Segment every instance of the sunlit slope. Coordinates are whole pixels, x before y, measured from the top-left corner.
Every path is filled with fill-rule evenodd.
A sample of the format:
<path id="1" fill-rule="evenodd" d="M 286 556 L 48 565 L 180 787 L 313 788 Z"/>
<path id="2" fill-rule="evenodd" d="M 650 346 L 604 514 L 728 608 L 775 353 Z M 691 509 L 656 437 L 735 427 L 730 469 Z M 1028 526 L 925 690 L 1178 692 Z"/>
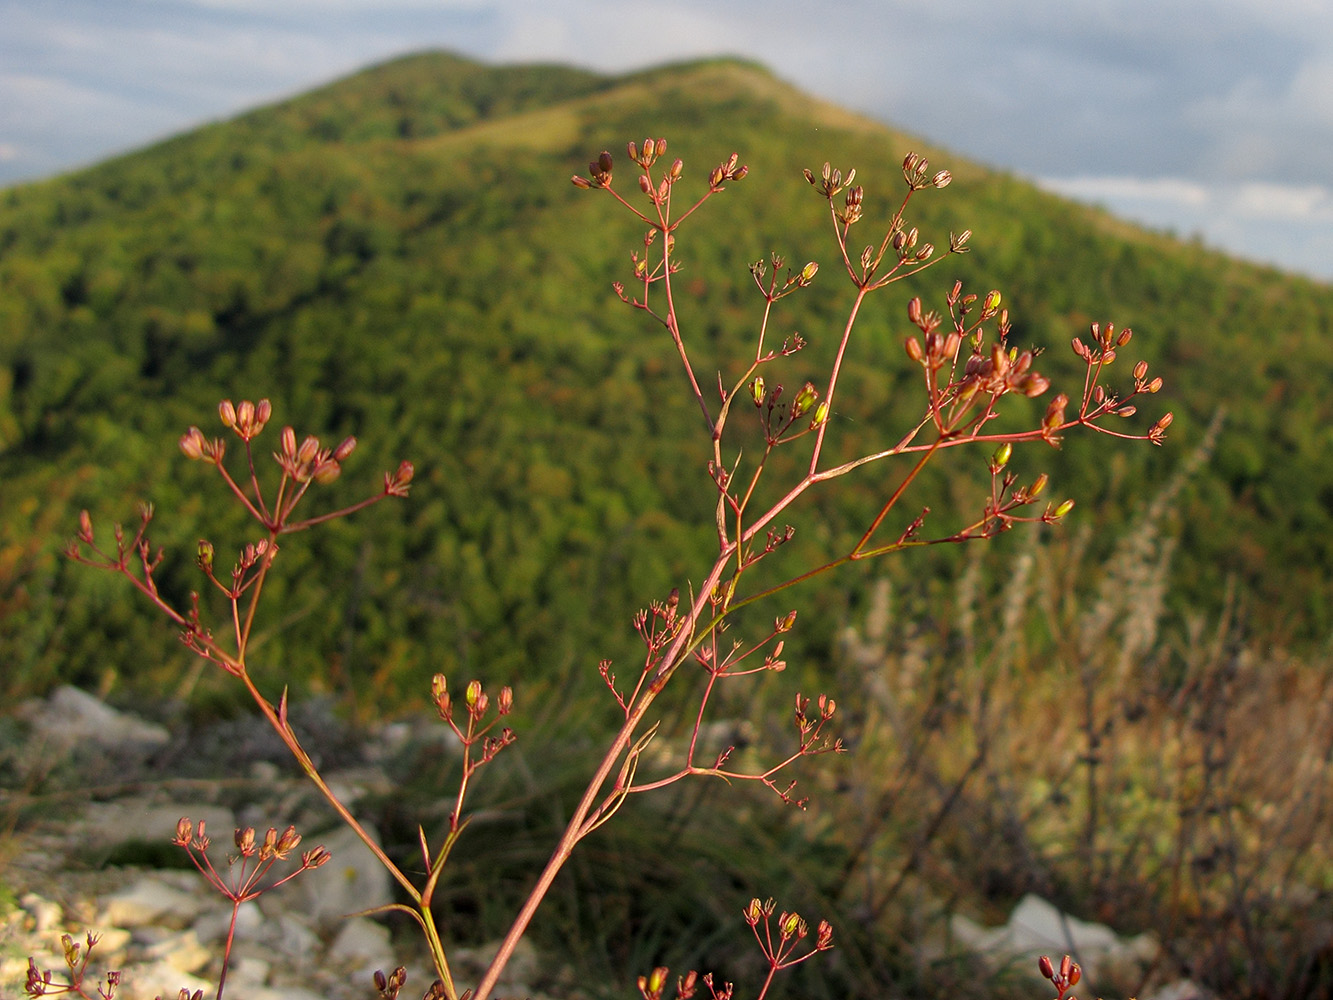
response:
<path id="1" fill-rule="evenodd" d="M 1019 468 L 1052 471 L 1054 490 L 1079 498 L 1081 522 L 1109 532 L 1178 464 L 1219 406 L 1228 417 L 1217 453 L 1183 501 L 1176 602 L 1215 611 L 1233 580 L 1254 629 L 1279 641 L 1321 641 L 1329 625 L 1333 485 L 1330 446 L 1333 290 L 1139 230 L 800 93 L 760 66 L 721 59 L 612 77 L 553 66 L 490 67 L 435 53 L 400 59 L 308 94 L 65 177 L 0 192 L 0 656 L 15 687 L 180 675 L 189 659 L 122 587 L 55 555 L 84 507 L 103 525 L 134 518 L 138 498 L 157 504 L 157 540 L 172 549 L 161 577 L 176 600 L 200 585 L 190 554 L 202 534 L 223 546 L 248 538 L 238 517 L 215 518 L 201 469 L 182 460 L 174 441 L 191 422 L 213 434 L 218 399 L 271 397 L 277 424 L 362 443 L 327 502 L 353 498 L 403 457 L 418 463 L 412 499 L 286 545 L 260 658 L 316 685 L 369 681 L 397 688 L 438 669 L 498 677 L 584 678 L 600 657 L 633 657 L 628 614 L 686 579 L 707 555 L 710 487 L 696 412 L 661 334 L 611 294 L 642 232 L 610 199 L 573 188 L 568 178 L 605 147 L 620 156 L 619 186 L 637 190 L 622 153 L 626 139 L 665 135 L 694 182 L 735 149 L 751 170 L 680 232 L 682 311 L 700 369 L 731 372 L 760 315 L 746 264 L 773 251 L 823 264 L 817 284 L 775 319 L 810 342 L 788 369 L 795 384 L 824 367 L 851 295 L 838 270 L 824 206 L 800 174 L 829 160 L 866 184 L 865 241 L 901 198 L 901 157 L 912 148 L 955 172 L 955 184 L 915 201 L 912 221 L 939 246 L 950 230 L 973 229 L 973 251 L 871 301 L 835 413 L 839 446 L 850 454 L 920 412 L 902 345 L 908 294 L 939 304 L 953 280 L 1004 291 L 1021 342 L 1051 346 L 1042 363 L 1057 376 L 1078 377 L 1068 340 L 1096 320 L 1135 328 L 1123 375 L 1140 356 L 1168 380 L 1161 402 L 1178 412 L 1167 448 L 1070 438 L 1062 451 L 1020 451 Z M 894 474 L 864 475 L 797 524 L 803 554 L 825 551 L 859 526 Z M 864 575 L 848 575 L 807 595 L 801 637 L 817 659 Z M 961 488 L 938 476 L 924 498 L 944 521 Z M 983 472 L 980 454 L 945 470 L 970 478 Z"/>

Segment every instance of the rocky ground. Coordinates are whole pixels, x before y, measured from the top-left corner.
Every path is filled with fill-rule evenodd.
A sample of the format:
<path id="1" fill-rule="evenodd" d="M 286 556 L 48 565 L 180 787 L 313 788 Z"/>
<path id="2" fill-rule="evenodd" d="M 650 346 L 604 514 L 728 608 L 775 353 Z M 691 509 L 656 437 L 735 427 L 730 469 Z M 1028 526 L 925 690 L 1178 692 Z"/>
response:
<path id="1" fill-rule="evenodd" d="M 435 977 L 416 933 L 393 934 L 383 918 L 351 915 L 393 900 L 390 877 L 294 766 L 278 738 L 256 717 L 168 728 L 113 708 L 68 686 L 25 706 L 0 731 L 0 814 L 10 832 L 0 835 L 0 998 L 22 998 L 31 959 L 57 983 L 68 981 L 62 935 L 82 944 L 90 931 L 98 935 L 85 989 L 91 998 L 108 970 L 120 971 L 119 1000 L 177 999 L 180 990 L 214 996 L 233 908 L 171 843 L 181 818 L 204 824 L 214 843 L 208 855 L 224 872 L 236 828 L 254 827 L 261 842 L 267 829 L 294 825 L 304 839 L 292 855 L 323 845 L 333 860 L 239 906 L 225 995 L 236 1000 L 336 1000 L 377 997 L 372 974 L 404 965 L 409 972 L 405 998 L 419 997 Z M 1036 974 L 1036 955 L 1074 953 L 1088 970 L 1083 990 L 1099 982 L 1143 982 L 1143 970 L 1161 968 L 1159 945 L 1148 935 L 1122 940 L 1104 926 L 1079 922 L 1031 895 L 1020 902 L 1005 925 L 987 928 L 955 915 L 949 929 L 950 947 L 963 946 L 995 969 L 1020 968 Z M 456 752 L 446 729 L 431 717 L 351 733 L 327 707 L 316 703 L 293 710 L 293 723 L 328 782 L 355 814 L 392 794 L 407 767 L 426 749 L 437 756 Z M 581 999 L 573 973 L 528 946 L 517 953 L 497 991 L 500 997 Z M 493 945 L 450 950 L 454 976 L 461 985 L 478 981 Z M 1151 977 L 1160 984 L 1142 996 L 1154 1000 L 1200 1000 L 1206 996 L 1192 982 Z M 1048 996 L 1051 984 L 1037 982 L 1032 997 Z"/>
<path id="2" fill-rule="evenodd" d="M 0 923 L 0 997 L 23 997 L 30 957 L 57 982 L 68 982 L 62 934 L 82 943 L 89 931 L 98 935 L 85 988 L 91 996 L 107 971 L 121 972 L 117 996 L 126 1000 L 175 999 L 181 989 L 213 997 L 233 906 L 192 867 L 182 848 L 170 845 L 181 817 L 204 823 L 214 844 L 207 854 L 224 872 L 236 827 L 254 827 L 261 842 L 268 828 L 294 824 L 303 837 L 287 869 L 274 867 L 269 880 L 298 865 L 300 852 L 322 844 L 333 860 L 239 907 L 225 993 L 236 1000 L 333 1000 L 374 997 L 373 972 L 407 966 L 409 983 L 402 996 L 419 996 L 435 977 L 422 947 L 407 935 L 395 940 L 385 923 L 367 916 L 347 917 L 393 899 L 388 874 L 285 758 L 286 750 L 257 719 L 192 728 L 188 746 L 163 727 L 112 708 L 75 688 L 62 688 L 47 700 L 23 706 L 0 747 L 0 782 L 12 831 L 0 846 Z M 397 723 L 353 740 L 329 712 L 297 728 L 314 734 L 311 748 L 328 780 L 354 812 L 364 798 L 393 788 L 385 764 L 412 739 L 440 739 L 441 725 Z M 537 996 L 552 978 L 530 949 L 519 951 L 500 990 L 504 996 Z M 452 950 L 458 981 L 475 981 L 493 948 Z"/>

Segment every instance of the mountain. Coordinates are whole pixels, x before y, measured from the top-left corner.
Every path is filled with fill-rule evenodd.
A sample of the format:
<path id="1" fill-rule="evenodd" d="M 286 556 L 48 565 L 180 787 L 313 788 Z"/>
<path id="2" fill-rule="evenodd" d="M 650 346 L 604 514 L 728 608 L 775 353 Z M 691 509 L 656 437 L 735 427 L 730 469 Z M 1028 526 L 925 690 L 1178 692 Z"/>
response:
<path id="1" fill-rule="evenodd" d="M 289 542 L 274 586 L 262 657 L 312 685 L 414 691 L 429 672 L 582 682 L 597 659 L 634 657 L 629 614 L 688 578 L 708 554 L 709 490 L 696 418 L 662 336 L 611 294 L 641 233 L 610 201 L 568 183 L 601 150 L 661 134 L 696 182 L 735 149 L 751 170 L 681 234 L 688 319 L 704 372 L 731 362 L 760 315 L 746 263 L 776 252 L 825 265 L 815 285 L 777 319 L 825 349 L 851 298 L 838 279 L 825 209 L 800 172 L 831 161 L 867 185 L 867 216 L 886 217 L 901 192 L 900 161 L 910 148 L 954 172 L 954 185 L 923 200 L 912 221 L 939 245 L 950 230 L 973 229 L 972 251 L 905 286 L 939 308 L 955 277 L 974 290 L 1002 289 L 1020 340 L 1050 345 L 1054 374 L 1078 377 L 1067 343 L 1095 320 L 1135 328 L 1132 353 L 1167 380 L 1160 398 L 1178 415 L 1165 448 L 1105 447 L 1074 435 L 1060 452 L 1032 449 L 1022 468 L 1051 469 L 1054 490 L 1080 498 L 1079 514 L 1099 538 L 1116 534 L 1188 454 L 1218 409 L 1226 418 L 1214 455 L 1179 501 L 1175 606 L 1215 615 L 1233 584 L 1249 631 L 1276 643 L 1315 643 L 1328 633 L 1333 595 L 1333 422 L 1333 289 L 1144 231 L 800 93 L 758 65 L 714 59 L 612 77 L 555 66 L 490 67 L 438 52 L 391 61 L 305 95 L 61 178 L 0 191 L 0 651 L 12 692 L 45 688 L 57 678 L 103 686 L 187 683 L 190 659 L 118 582 L 57 555 L 86 507 L 105 538 L 112 519 L 133 523 L 139 497 L 156 504 L 155 539 L 172 554 L 161 571 L 164 590 L 179 603 L 200 583 L 191 555 L 201 535 L 226 548 L 249 539 L 238 516 L 211 514 L 216 488 L 174 445 L 190 423 L 214 435 L 217 400 L 270 397 L 276 425 L 362 442 L 328 502 L 354 499 L 405 457 L 419 468 L 411 499 Z M 836 416 L 849 441 L 910 419 L 910 370 L 902 354 L 907 289 L 872 299 Z M 798 529 L 807 556 L 861 524 L 884 484 L 863 476 Z M 803 595 L 806 652 L 827 650 L 864 573 Z M 946 499 L 955 487 L 941 478 L 928 488 Z"/>

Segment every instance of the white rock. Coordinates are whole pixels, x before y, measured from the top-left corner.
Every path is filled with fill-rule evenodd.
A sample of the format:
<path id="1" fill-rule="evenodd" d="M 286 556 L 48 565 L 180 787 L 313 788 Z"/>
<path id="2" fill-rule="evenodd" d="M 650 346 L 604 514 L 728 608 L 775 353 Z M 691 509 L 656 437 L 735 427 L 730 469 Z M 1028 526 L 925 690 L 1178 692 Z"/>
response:
<path id="1" fill-rule="evenodd" d="M 236 826 L 234 814 L 229 809 L 209 803 L 188 803 L 162 804 L 159 800 L 137 797 L 102 803 L 91 803 L 85 807 L 79 823 L 81 834 L 89 845 L 99 849 L 112 845 L 136 842 L 169 844 L 176 835 L 178 821 L 183 818 L 190 819 L 196 834 L 202 820 L 207 834 L 224 851 L 232 845 Z"/>
<path id="2" fill-rule="evenodd" d="M 98 938 L 94 953 L 97 960 L 104 965 L 115 967 L 123 962 L 124 953 L 132 941 L 132 933 L 128 929 L 116 927 L 94 929 Z"/>
<path id="3" fill-rule="evenodd" d="M 164 939 L 145 950 L 145 955 L 149 960 L 162 961 L 181 972 L 194 973 L 203 969 L 213 957 L 213 952 L 202 944 L 193 930 L 188 930 Z"/>
<path id="4" fill-rule="evenodd" d="M 272 969 L 272 963 L 256 956 L 246 956 L 236 957 L 234 953 L 228 971 L 226 984 L 229 993 L 234 986 L 248 996 L 257 988 L 264 988 Z"/>
<path id="5" fill-rule="evenodd" d="M 198 897 L 174 888 L 156 877 L 145 877 L 104 899 L 98 917 L 98 924 L 131 928 L 160 923 L 181 928 L 197 916 L 204 904 Z"/>
<path id="6" fill-rule="evenodd" d="M 244 991 L 243 1000 L 327 1000 L 327 995 L 312 992 L 303 988 L 286 986 L 278 987 L 255 986 L 249 987 Z"/>
<path id="7" fill-rule="evenodd" d="M 328 960 L 357 970 L 357 974 L 368 976 L 378 969 L 388 972 L 397 966 L 388 928 L 368 918 L 360 917 L 346 920 L 328 949 Z"/>
<path id="8" fill-rule="evenodd" d="M 537 978 L 541 966 L 541 961 L 535 947 L 525 938 L 520 938 L 497 984 L 506 994 L 525 995 L 530 992 L 526 986 Z M 497 940 L 472 948 L 455 949 L 453 955 L 460 966 L 465 968 L 468 973 L 480 976 L 489 966 L 497 953 L 502 942 Z"/>
<path id="9" fill-rule="evenodd" d="M 33 892 L 28 892 L 20 900 L 20 905 L 34 920 L 34 932 L 43 935 L 60 930 L 63 919 L 63 911 L 60 905 Z"/>
<path id="10" fill-rule="evenodd" d="M 230 906 L 220 905 L 216 911 L 206 911 L 194 922 L 193 929 L 200 941 L 210 945 L 215 942 L 224 942 L 231 924 L 232 912 Z M 265 919 L 257 904 L 252 899 L 242 903 L 237 910 L 234 936 L 235 940 L 257 940 L 264 929 Z"/>
<path id="11" fill-rule="evenodd" d="M 325 835 L 310 837 L 303 841 L 302 848 L 324 845 L 331 855 L 331 860 L 319 868 L 304 873 L 279 891 L 291 893 L 295 900 L 283 900 L 290 906 L 309 916 L 316 925 L 331 926 L 342 918 L 392 901 L 390 876 L 378 859 L 348 827 L 341 827 Z M 378 838 L 377 831 L 369 824 L 364 825 L 372 838 Z"/>
<path id="12" fill-rule="evenodd" d="M 128 997 L 176 997 L 182 988 L 192 994 L 201 989 L 205 996 L 212 996 L 214 989 L 213 983 L 177 969 L 164 961 L 133 964 L 122 969 L 122 986 L 116 995 Z"/>
<path id="13" fill-rule="evenodd" d="M 1011 966 L 1030 973 L 1038 980 L 1037 959 L 1044 954 L 1056 961 L 1070 953 L 1083 967 L 1085 990 L 1094 991 L 1103 987 L 1108 977 L 1131 975 L 1154 957 L 1158 950 L 1157 941 L 1148 933 L 1123 940 L 1105 925 L 1082 921 L 1063 913 L 1052 904 L 1030 893 L 1013 910 L 1007 923 L 998 927 L 985 927 L 961 915 L 952 916 L 949 930 L 956 941 L 997 967 Z"/>
<path id="14" fill-rule="evenodd" d="M 322 943 L 317 935 L 298 915 L 291 913 L 282 913 L 277 919 L 278 933 L 274 944 L 280 953 L 298 967 L 303 966 L 318 953 Z"/>
<path id="15" fill-rule="evenodd" d="M 166 728 L 112 708 L 91 694 L 69 685 L 56 689 L 44 703 L 28 703 L 26 714 L 36 733 L 51 742 L 66 747 L 79 743 L 92 742 L 102 746 L 129 746 L 152 747 L 164 745 L 170 740 Z"/>
<path id="16" fill-rule="evenodd" d="M 1180 979 L 1158 988 L 1145 996 L 1142 1000 L 1214 1000 L 1214 995 L 1203 987 L 1188 979 Z"/>

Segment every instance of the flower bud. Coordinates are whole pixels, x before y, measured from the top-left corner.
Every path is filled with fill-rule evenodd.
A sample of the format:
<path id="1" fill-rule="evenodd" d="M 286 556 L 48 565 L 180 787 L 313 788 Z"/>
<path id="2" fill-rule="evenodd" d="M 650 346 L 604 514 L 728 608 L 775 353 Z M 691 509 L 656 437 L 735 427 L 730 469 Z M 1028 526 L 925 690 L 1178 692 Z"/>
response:
<path id="1" fill-rule="evenodd" d="M 935 188 L 941 189 L 949 185 L 952 179 L 951 173 L 947 170 L 941 170 L 934 175 L 932 179 L 932 183 Z"/>
<path id="2" fill-rule="evenodd" d="M 1033 373 L 1024 378 L 1020 387 L 1023 394 L 1029 398 L 1035 398 L 1043 394 L 1050 386 L 1049 379 L 1039 373 Z"/>
<path id="3" fill-rule="evenodd" d="M 753 898 L 750 902 L 743 910 L 743 919 L 752 927 L 756 926 L 763 915 L 763 906 L 758 898 Z"/>
<path id="4" fill-rule="evenodd" d="M 1012 454 L 1012 442 L 1004 442 L 997 447 L 994 452 L 991 459 L 991 464 L 995 470 L 1003 469 L 1008 463 Z"/>
<path id="5" fill-rule="evenodd" d="M 811 425 L 812 428 L 817 427 L 826 422 L 829 412 L 829 405 L 827 401 L 823 401 L 816 407 L 815 412 Z"/>
<path id="6" fill-rule="evenodd" d="M 312 435 L 308 435 L 302 442 L 296 454 L 297 461 L 304 465 L 313 462 L 319 453 L 320 445 L 318 438 Z"/>
<path id="7" fill-rule="evenodd" d="M 235 408 L 230 400 L 222 400 L 219 405 L 219 414 L 221 421 L 225 427 L 230 428 L 234 427 L 237 422 L 237 414 Z"/>
<path id="8" fill-rule="evenodd" d="M 983 313 L 988 315 L 994 313 L 999 307 L 1001 300 L 1001 293 L 997 290 L 991 290 L 986 296 L 983 302 Z"/>
<path id="9" fill-rule="evenodd" d="M 757 407 L 762 406 L 765 398 L 765 384 L 763 378 L 757 376 L 750 382 L 749 387 L 751 397 L 754 403 Z"/>
<path id="10" fill-rule="evenodd" d="M 924 355 L 920 341 L 915 336 L 911 336 L 906 339 L 904 346 L 906 353 L 911 360 L 915 362 L 919 362 L 923 359 Z"/>
<path id="11" fill-rule="evenodd" d="M 191 426 L 186 433 L 179 440 L 179 448 L 187 458 L 194 460 L 208 460 L 208 446 L 201 432 L 197 427 Z"/>
<path id="12" fill-rule="evenodd" d="M 289 853 L 297 847 L 301 841 L 302 837 L 298 834 L 294 825 L 289 825 L 283 832 L 278 839 L 276 847 L 279 856 L 281 857 Z"/>
<path id="13" fill-rule="evenodd" d="M 197 547 L 196 562 L 200 569 L 206 573 L 211 573 L 214 560 L 214 547 L 211 542 L 205 539 L 199 539 Z"/>
<path id="14" fill-rule="evenodd" d="M 1146 361 L 1140 360 L 1135 366 L 1133 372 L 1133 376 L 1136 381 L 1140 381 L 1146 376 L 1148 369 L 1148 365 Z"/>
<path id="15" fill-rule="evenodd" d="M 237 828 L 234 833 L 234 844 L 243 856 L 248 856 L 254 853 L 255 833 L 254 827 L 247 827 L 245 828 Z"/>
<path id="16" fill-rule="evenodd" d="M 798 392 L 794 398 L 792 406 L 792 417 L 796 418 L 808 412 L 818 398 L 818 392 L 811 382 L 806 382 Z"/>
<path id="17" fill-rule="evenodd" d="M 351 455 L 357 444 L 357 439 L 353 436 L 349 436 L 343 440 L 333 452 L 332 457 L 337 462 L 343 462 Z"/>

